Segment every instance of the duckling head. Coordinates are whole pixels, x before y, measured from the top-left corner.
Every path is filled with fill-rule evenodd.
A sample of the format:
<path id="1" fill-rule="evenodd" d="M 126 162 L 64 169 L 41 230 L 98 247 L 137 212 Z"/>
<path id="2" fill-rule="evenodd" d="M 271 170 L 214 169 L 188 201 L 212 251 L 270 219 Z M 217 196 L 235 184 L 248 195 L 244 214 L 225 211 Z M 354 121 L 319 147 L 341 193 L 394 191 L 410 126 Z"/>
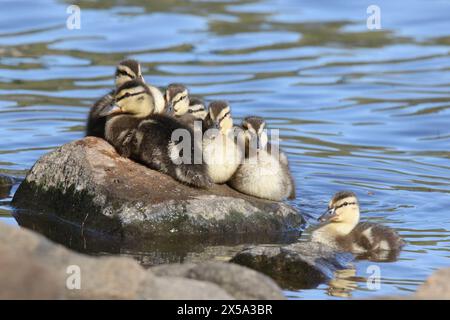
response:
<path id="1" fill-rule="evenodd" d="M 223 101 L 214 101 L 209 104 L 208 113 L 205 119 L 206 124 L 208 128 L 213 128 L 218 130 L 223 133 L 227 133 L 233 126 L 233 120 L 231 116 L 231 109 L 227 102 Z"/>
<path id="2" fill-rule="evenodd" d="M 102 113 L 101 116 L 106 116 L 116 114 L 127 114 L 139 117 L 145 117 L 151 114 L 155 111 L 155 106 L 153 96 L 145 83 L 136 79 L 125 83 L 118 88 L 115 93 L 115 103 Z"/>
<path id="3" fill-rule="evenodd" d="M 264 119 L 260 117 L 254 116 L 250 116 L 243 119 L 242 127 L 244 131 L 244 136 L 246 140 L 246 144 L 252 149 L 261 150 L 266 148 L 268 142 L 268 138 L 267 134 L 265 130 L 266 123 Z"/>
<path id="4" fill-rule="evenodd" d="M 207 113 L 206 108 L 204 103 L 201 99 L 194 97 L 190 97 L 189 100 L 190 101 L 188 109 L 188 113 L 193 114 L 191 115 L 195 118 L 200 120 L 204 120 L 207 115 Z"/>
<path id="5" fill-rule="evenodd" d="M 118 88 L 125 83 L 132 80 L 138 79 L 144 82 L 144 80 L 141 72 L 141 68 L 139 62 L 135 60 L 131 59 L 127 59 L 122 61 L 118 64 L 116 69 L 115 78 L 116 88 Z"/>
<path id="6" fill-rule="evenodd" d="M 327 211 L 318 219 L 322 222 L 327 222 L 331 225 L 335 225 L 336 229 L 345 230 L 349 232 L 358 224 L 360 215 L 358 199 L 354 193 L 349 191 L 342 191 L 335 194 L 329 203 Z"/>
<path id="7" fill-rule="evenodd" d="M 166 110 L 168 114 L 176 116 L 180 116 L 186 114 L 189 109 L 189 94 L 188 90 L 184 85 L 180 84 L 170 84 L 167 88 L 165 94 L 166 106 Z"/>

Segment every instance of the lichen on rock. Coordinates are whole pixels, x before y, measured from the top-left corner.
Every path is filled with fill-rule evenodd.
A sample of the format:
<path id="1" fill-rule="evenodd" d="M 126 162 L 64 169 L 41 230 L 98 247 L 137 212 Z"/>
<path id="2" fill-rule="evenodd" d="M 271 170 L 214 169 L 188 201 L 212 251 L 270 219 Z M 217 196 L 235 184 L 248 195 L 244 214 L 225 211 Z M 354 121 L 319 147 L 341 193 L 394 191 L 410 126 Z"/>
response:
<path id="1" fill-rule="evenodd" d="M 265 233 L 276 233 L 297 230 L 303 225 L 304 219 L 295 209 L 287 204 L 260 199 L 241 194 L 225 185 L 216 185 L 210 190 L 197 189 L 181 184 L 170 177 L 141 165 L 118 155 L 112 146 L 102 139 L 91 137 L 87 137 L 62 146 L 41 157 L 32 168 L 18 189 L 13 200 L 13 205 L 17 208 L 43 212 L 80 225 L 84 228 L 110 234 L 119 234 L 125 237 L 135 237 L 165 235 L 170 233 L 187 234 Z"/>

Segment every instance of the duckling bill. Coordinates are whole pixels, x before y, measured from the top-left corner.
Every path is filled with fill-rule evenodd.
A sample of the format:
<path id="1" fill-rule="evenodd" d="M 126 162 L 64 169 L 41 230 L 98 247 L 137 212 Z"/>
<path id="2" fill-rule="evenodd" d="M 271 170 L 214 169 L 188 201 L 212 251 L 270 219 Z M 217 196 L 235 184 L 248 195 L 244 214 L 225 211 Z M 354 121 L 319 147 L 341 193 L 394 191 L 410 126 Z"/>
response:
<path id="1" fill-rule="evenodd" d="M 325 223 L 312 233 L 312 241 L 320 242 L 341 250 L 352 252 L 356 254 L 373 255 L 380 257 L 386 256 L 383 252 L 390 256 L 389 252 L 396 256 L 404 244 L 404 242 L 394 229 L 378 224 L 366 222 L 359 222 L 360 216 L 359 202 L 356 196 L 353 192 L 343 191 L 335 194 L 329 203 L 327 210 L 318 220 Z"/>
<path id="2" fill-rule="evenodd" d="M 113 90 L 96 101 L 91 108 L 88 116 L 86 128 L 86 136 L 93 136 L 105 139 L 105 130 L 106 118 L 103 116 L 114 102 L 114 98 L 115 90 Z M 116 88 L 131 80 L 138 79 L 143 80 L 139 63 L 135 60 L 123 60 L 117 65 L 115 75 L 115 84 Z"/>
<path id="3" fill-rule="evenodd" d="M 86 136 L 93 136 L 105 139 L 105 133 L 106 117 L 104 115 L 114 103 L 114 97 L 116 90 L 113 90 L 96 101 L 91 108 L 88 117 L 86 127 Z M 141 71 L 141 67 L 138 61 L 131 59 L 121 61 L 117 66 L 115 74 L 115 85 L 116 89 L 128 82 L 136 79 L 145 82 Z M 153 96 L 155 108 L 157 113 L 163 112 L 165 105 L 164 97 L 158 88 L 147 84 L 147 86 Z"/>

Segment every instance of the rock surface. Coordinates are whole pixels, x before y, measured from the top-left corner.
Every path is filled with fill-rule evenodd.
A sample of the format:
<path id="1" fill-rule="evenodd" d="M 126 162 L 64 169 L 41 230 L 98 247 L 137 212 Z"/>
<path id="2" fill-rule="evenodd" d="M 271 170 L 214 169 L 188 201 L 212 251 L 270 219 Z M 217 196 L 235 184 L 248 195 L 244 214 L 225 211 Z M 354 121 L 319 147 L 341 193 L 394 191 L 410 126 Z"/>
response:
<path id="1" fill-rule="evenodd" d="M 239 299 L 283 299 L 283 296 L 274 282 L 267 277 L 265 281 L 261 281 L 263 276 L 255 271 L 232 264 L 226 264 L 218 262 L 209 262 L 201 264 L 192 264 L 192 263 L 164 265 L 154 267 L 150 269 L 155 275 L 164 276 L 180 277 L 210 282 L 214 283 L 226 291 L 230 295 Z"/>
<path id="2" fill-rule="evenodd" d="M 442 269 L 435 272 L 419 287 L 413 298 L 426 299 L 441 299 L 450 300 L 450 268 L 445 268 L 447 269 Z"/>
<path id="3" fill-rule="evenodd" d="M 14 182 L 13 178 L 10 177 L 5 175 L 0 175 L 0 199 L 8 197 L 13 184 L 14 184 Z"/>
<path id="4" fill-rule="evenodd" d="M 120 157 L 111 145 L 99 138 L 88 137 L 62 146 L 40 158 L 33 167 L 15 194 L 12 204 L 17 208 L 32 209 L 54 214 L 63 219 L 81 225 L 86 229 L 126 236 L 166 235 L 170 233 L 187 234 L 264 233 L 282 232 L 299 228 L 305 221 L 296 210 L 286 204 L 259 199 L 241 194 L 225 185 L 216 185 L 210 190 L 195 189 L 181 184 L 168 176 L 147 168 L 128 159 Z"/>
<path id="5" fill-rule="evenodd" d="M 271 277 L 282 287 L 288 289 L 298 289 L 313 288 L 332 279 L 336 271 L 350 268 L 349 264 L 353 259 L 353 254 L 336 252 L 332 249 L 319 243 L 311 242 L 300 242 L 285 246 L 271 245 L 260 245 L 247 247 L 232 258 L 231 262 L 248 267 L 263 273 Z"/>
<path id="6" fill-rule="evenodd" d="M 123 257 L 91 257 L 72 252 L 59 245 L 54 244 L 43 237 L 25 229 L 11 227 L 0 223 L 0 299 L 235 299 L 268 299 L 283 298 L 282 293 L 271 279 L 246 268 L 224 263 L 216 263 L 160 266 L 156 269 L 145 270 L 134 260 Z M 79 267 L 80 275 L 80 289 L 68 289 L 66 284 L 77 284 L 72 281 L 76 271 L 68 269 L 69 265 Z"/>

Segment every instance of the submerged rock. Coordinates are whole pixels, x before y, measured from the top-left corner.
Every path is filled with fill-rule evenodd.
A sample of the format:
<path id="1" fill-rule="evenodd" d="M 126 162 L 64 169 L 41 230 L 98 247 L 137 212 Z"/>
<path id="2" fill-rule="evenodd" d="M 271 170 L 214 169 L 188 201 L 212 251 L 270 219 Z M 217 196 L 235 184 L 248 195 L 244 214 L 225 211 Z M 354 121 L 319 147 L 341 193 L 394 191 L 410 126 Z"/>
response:
<path id="1" fill-rule="evenodd" d="M 348 253 L 337 252 L 325 245 L 313 242 L 300 242 L 293 244 L 284 246 L 272 245 L 265 245 L 251 246 L 244 249 L 231 259 L 231 262 L 248 267 L 263 273 L 274 279 L 281 287 L 289 289 L 298 289 L 313 288 L 332 279 L 336 271 L 350 268 L 349 264 L 353 259 L 353 255 Z"/>
<path id="2" fill-rule="evenodd" d="M 66 144 L 43 156 L 38 160 L 18 189 L 12 202 L 16 208 L 36 210 L 55 215 L 60 218 L 82 226 L 82 230 L 94 230 L 110 234 L 119 234 L 126 237 L 164 235 L 171 233 L 184 234 L 270 233 L 283 232 L 299 228 L 305 222 L 295 209 L 286 204 L 251 197 L 240 193 L 224 185 L 216 185 L 210 190 L 200 190 L 179 183 L 168 176 L 147 168 L 128 159 L 119 156 L 111 145 L 99 138 L 88 137 Z"/>
<path id="3" fill-rule="evenodd" d="M 1 223 L 0 224 L 0 299 L 236 299 L 268 299 L 283 298 L 281 291 L 271 279 L 246 268 L 224 263 L 216 263 L 160 266 L 156 269 L 145 270 L 133 259 L 122 257 L 91 257 L 73 252 L 59 245 L 54 244 L 38 234 L 24 229 L 11 227 Z M 79 282 L 73 277 L 80 274 Z"/>

